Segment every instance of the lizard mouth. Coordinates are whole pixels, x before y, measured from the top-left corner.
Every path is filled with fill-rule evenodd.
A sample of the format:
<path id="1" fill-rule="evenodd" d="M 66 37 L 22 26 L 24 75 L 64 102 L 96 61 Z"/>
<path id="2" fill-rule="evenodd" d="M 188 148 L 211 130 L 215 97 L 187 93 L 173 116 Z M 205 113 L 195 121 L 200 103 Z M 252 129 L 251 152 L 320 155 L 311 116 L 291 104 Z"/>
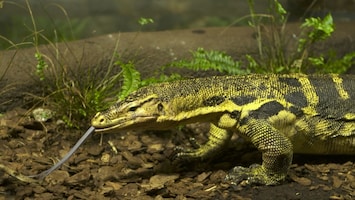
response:
<path id="1" fill-rule="evenodd" d="M 103 132 L 101 133 L 110 132 L 118 132 L 124 130 L 140 130 L 149 128 L 156 120 L 157 118 L 153 116 L 139 116 L 141 117 L 136 117 L 132 119 L 119 119 L 113 120 L 103 119 L 97 120 L 93 119 L 92 124 L 93 127 L 95 127 L 95 132 Z"/>

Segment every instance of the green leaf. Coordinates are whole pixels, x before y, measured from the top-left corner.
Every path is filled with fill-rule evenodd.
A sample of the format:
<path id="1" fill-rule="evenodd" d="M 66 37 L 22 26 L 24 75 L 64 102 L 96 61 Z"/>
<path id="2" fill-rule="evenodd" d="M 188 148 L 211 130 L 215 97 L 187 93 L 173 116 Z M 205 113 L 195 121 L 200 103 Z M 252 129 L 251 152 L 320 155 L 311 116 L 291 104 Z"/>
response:
<path id="1" fill-rule="evenodd" d="M 193 57 L 191 61 L 183 60 L 175 62 L 172 63 L 171 66 L 176 66 L 178 67 L 190 69 L 196 71 L 202 70 L 204 71 L 209 70 L 213 70 L 221 72 L 225 72 L 229 74 L 245 74 L 249 72 L 245 69 L 241 69 L 240 64 L 239 62 L 233 60 L 233 58 L 223 52 L 211 50 L 207 51 L 202 48 L 198 48 L 196 51 L 192 52 Z"/>
<path id="2" fill-rule="evenodd" d="M 36 74 L 40 79 L 42 82 L 45 78 L 44 70 L 47 68 L 48 68 L 48 64 L 45 62 L 43 57 L 41 53 L 37 52 L 35 53 L 35 57 L 37 61 L 36 70 Z"/>
<path id="3" fill-rule="evenodd" d="M 128 62 L 130 63 L 122 64 L 120 66 L 122 69 L 123 80 L 123 84 L 119 96 L 120 99 L 123 99 L 131 93 L 139 88 L 141 82 L 141 78 L 140 74 L 134 67 L 133 63 L 132 62 Z"/>
<path id="4" fill-rule="evenodd" d="M 309 57 L 308 59 L 311 65 L 312 64 L 317 70 L 318 71 L 324 73 L 336 73 L 340 74 L 341 73 L 345 73 L 351 66 L 355 64 L 355 52 L 352 52 L 347 54 L 340 58 L 336 57 L 336 52 L 332 51 L 331 51 L 325 56 L 313 57 Z"/>
<path id="5" fill-rule="evenodd" d="M 313 29 L 309 34 L 309 38 L 313 41 L 325 40 L 327 38 L 331 36 L 331 35 L 334 31 L 334 25 L 332 16 L 329 14 L 327 14 L 324 18 L 323 20 L 319 18 L 307 18 L 303 24 L 302 23 L 301 27 L 309 27 Z"/>
<path id="6" fill-rule="evenodd" d="M 287 14 L 287 12 L 283 7 L 278 1 L 279 0 L 274 0 L 274 2 L 277 14 L 280 16 L 281 20 L 281 22 L 285 22 L 285 17 Z"/>
<path id="7" fill-rule="evenodd" d="M 141 17 L 138 21 L 139 24 L 143 26 L 144 25 L 151 24 L 149 23 L 154 23 L 154 20 L 151 18 L 145 18 Z"/>
<path id="8" fill-rule="evenodd" d="M 176 73 L 174 73 L 169 76 L 164 74 L 161 74 L 158 78 L 154 77 L 152 77 L 142 80 L 141 85 L 141 86 L 145 86 L 156 83 L 166 82 L 170 82 L 176 80 L 182 79 L 181 75 Z"/>
<path id="9" fill-rule="evenodd" d="M 311 64 L 318 66 L 323 66 L 325 64 L 324 61 L 324 57 L 320 56 L 321 57 L 309 57 L 308 60 L 309 60 Z"/>

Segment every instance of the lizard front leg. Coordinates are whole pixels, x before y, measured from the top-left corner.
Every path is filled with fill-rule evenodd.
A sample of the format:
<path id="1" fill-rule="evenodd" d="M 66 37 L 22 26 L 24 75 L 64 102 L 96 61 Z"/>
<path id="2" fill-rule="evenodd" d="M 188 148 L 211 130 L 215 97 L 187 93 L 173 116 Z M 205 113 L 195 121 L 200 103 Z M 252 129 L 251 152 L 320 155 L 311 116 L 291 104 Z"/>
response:
<path id="1" fill-rule="evenodd" d="M 181 159 L 196 159 L 200 158 L 202 159 L 210 157 L 218 152 L 230 139 L 232 135 L 232 132 L 226 130 L 218 127 L 215 125 L 211 123 L 210 126 L 208 141 L 205 144 L 201 145 L 196 149 L 190 149 L 178 148 L 176 149 L 180 152 L 176 153 L 175 157 Z"/>
<path id="2" fill-rule="evenodd" d="M 250 139 L 257 149 L 262 152 L 262 165 L 254 164 L 248 168 L 240 167 L 238 166 L 232 169 L 230 173 L 225 178 L 233 183 L 237 183 L 246 178 L 248 184 L 255 183 L 257 184 L 272 185 L 278 184 L 285 179 L 288 170 L 291 164 L 293 155 L 292 144 L 289 139 L 266 121 L 262 119 L 257 119 L 249 118 L 245 124 L 240 126 L 239 131 L 245 136 Z"/>

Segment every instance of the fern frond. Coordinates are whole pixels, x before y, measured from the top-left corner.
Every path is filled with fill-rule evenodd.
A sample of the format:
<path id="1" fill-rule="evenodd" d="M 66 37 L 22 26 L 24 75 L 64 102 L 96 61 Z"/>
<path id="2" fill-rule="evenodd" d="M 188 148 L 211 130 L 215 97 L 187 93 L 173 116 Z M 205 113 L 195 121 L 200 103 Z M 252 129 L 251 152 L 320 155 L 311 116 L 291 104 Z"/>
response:
<path id="1" fill-rule="evenodd" d="M 121 63 L 120 67 L 122 68 L 123 84 L 121 88 L 121 92 L 119 93 L 119 97 L 120 99 L 124 99 L 127 96 L 134 91 L 138 89 L 141 83 L 141 76 L 139 72 L 134 68 L 134 64 L 131 62 L 130 62 L 123 64 Z"/>
<path id="2" fill-rule="evenodd" d="M 242 69 L 240 65 L 240 62 L 236 61 L 234 61 L 232 57 L 223 52 L 211 50 L 212 51 L 207 51 L 202 48 L 198 48 L 195 52 L 191 52 L 193 57 L 191 61 L 183 60 L 175 62 L 172 63 L 171 66 L 175 66 L 183 68 L 187 68 L 196 71 L 204 70 L 202 71 L 213 70 L 218 71 L 223 73 L 234 74 L 246 74 L 250 72 L 246 69 Z"/>

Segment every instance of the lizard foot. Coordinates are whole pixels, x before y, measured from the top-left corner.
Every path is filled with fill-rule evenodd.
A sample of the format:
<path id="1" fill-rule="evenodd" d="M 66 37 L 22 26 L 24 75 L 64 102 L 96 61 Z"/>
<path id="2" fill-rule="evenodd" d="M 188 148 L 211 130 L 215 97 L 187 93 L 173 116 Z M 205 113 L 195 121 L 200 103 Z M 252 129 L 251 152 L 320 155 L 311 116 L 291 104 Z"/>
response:
<path id="1" fill-rule="evenodd" d="M 202 153 L 199 152 L 199 150 L 201 146 L 196 140 L 195 138 L 189 138 L 189 143 L 191 144 L 192 148 L 185 148 L 180 146 L 176 146 L 174 149 L 174 152 L 172 156 L 170 157 L 174 160 L 193 160 L 199 158 L 200 158 Z"/>
<path id="2" fill-rule="evenodd" d="M 201 157 L 198 149 L 185 148 L 180 146 L 176 146 L 178 147 L 175 147 L 173 152 L 171 156 L 170 154 L 170 159 L 176 171 L 185 171 L 192 167 L 196 167 L 195 163 L 202 163 L 198 161 L 201 161 L 202 157 Z"/>
<path id="3" fill-rule="evenodd" d="M 193 160 L 199 158 L 198 154 L 196 153 L 197 149 L 193 149 L 181 147 L 182 146 L 178 146 L 174 148 L 174 152 L 171 158 L 174 160 Z"/>
<path id="4" fill-rule="evenodd" d="M 267 172 L 267 170 L 262 166 L 258 164 L 254 164 L 247 168 L 239 166 L 234 167 L 226 176 L 226 181 L 228 181 L 232 184 L 236 185 L 243 181 L 248 185 L 254 184 L 259 185 L 276 185 L 281 183 L 284 179 L 286 175 L 287 174 L 277 173 L 273 173 Z"/>

